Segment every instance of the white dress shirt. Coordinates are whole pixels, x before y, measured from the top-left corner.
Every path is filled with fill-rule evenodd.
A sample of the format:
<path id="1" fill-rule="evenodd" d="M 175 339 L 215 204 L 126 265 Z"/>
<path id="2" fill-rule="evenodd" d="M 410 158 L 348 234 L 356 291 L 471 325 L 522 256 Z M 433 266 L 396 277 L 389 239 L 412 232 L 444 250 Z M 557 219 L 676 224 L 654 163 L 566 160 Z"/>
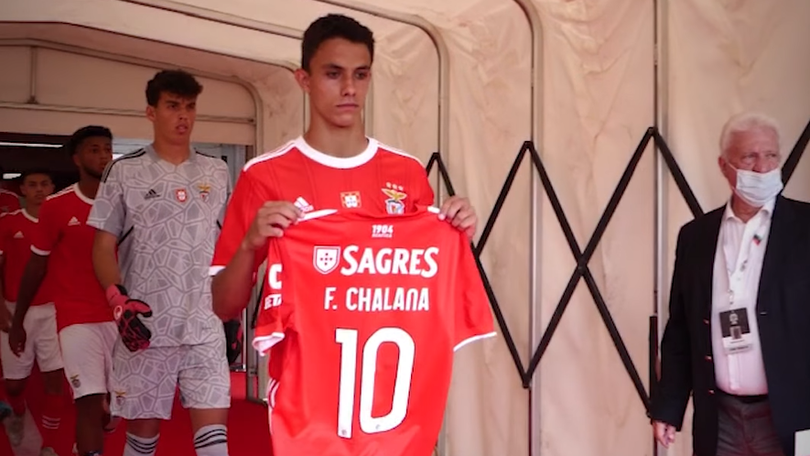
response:
<path id="1" fill-rule="evenodd" d="M 775 203 L 775 197 L 746 223 L 735 215 L 729 202 L 723 215 L 714 263 L 711 327 L 713 355 L 717 387 L 727 393 L 735 395 L 758 395 L 767 394 L 768 390 L 760 343 L 756 309 L 760 278 L 770 229 L 771 217 Z M 743 352 L 727 354 L 723 344 L 719 313 L 732 309 L 747 307 L 750 334 L 754 346 Z"/>

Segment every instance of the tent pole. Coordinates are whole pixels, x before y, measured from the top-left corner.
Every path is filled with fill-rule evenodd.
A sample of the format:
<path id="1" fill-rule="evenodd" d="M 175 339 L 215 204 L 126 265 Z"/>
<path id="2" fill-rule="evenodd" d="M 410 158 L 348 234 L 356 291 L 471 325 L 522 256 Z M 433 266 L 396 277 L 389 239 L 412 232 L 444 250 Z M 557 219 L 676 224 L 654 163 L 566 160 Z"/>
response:
<path id="1" fill-rule="evenodd" d="M 666 165 L 660 155 L 657 144 L 654 144 L 654 184 L 655 188 L 654 211 L 654 288 L 653 317 L 657 323 L 658 339 L 654 345 L 657 351 L 663 329 L 665 306 L 664 296 L 668 294 L 665 273 L 667 266 L 666 243 L 667 235 L 667 174 Z M 668 116 L 668 52 L 668 19 L 667 0 L 654 0 L 654 20 L 653 79 L 654 127 L 662 137 L 667 138 Z M 653 438 L 653 456 L 666 452 Z M 657 366 L 650 366 L 651 377 L 657 372 Z M 650 378 L 649 392 L 652 393 L 654 378 Z M 658 361 L 658 352 L 648 358 Z"/>
<path id="2" fill-rule="evenodd" d="M 29 98 L 27 103 L 34 104 L 38 103 L 36 95 L 37 95 L 37 86 L 38 59 L 38 48 L 35 44 L 30 46 L 31 58 L 29 72 Z"/>
<path id="3" fill-rule="evenodd" d="M 531 354 L 542 336 L 543 325 L 542 318 L 542 308 L 539 296 L 541 274 L 539 254 L 539 245 L 541 241 L 541 220 L 542 196 L 537 174 L 532 167 L 530 181 L 530 207 L 529 312 L 530 338 L 529 353 Z M 531 0 L 514 0 L 522 10 L 528 22 L 531 34 L 531 85 L 530 89 L 531 111 L 531 140 L 541 158 L 544 151 L 542 143 L 543 123 L 543 28 L 537 8 Z M 533 375 L 528 392 L 529 397 L 528 418 L 528 455 L 533 456 L 540 456 L 542 451 L 541 404 L 540 375 Z"/>
<path id="4" fill-rule="evenodd" d="M 20 46 L 29 47 L 33 49 L 47 49 L 90 57 L 94 57 L 125 64 L 159 68 L 177 68 L 177 65 L 150 59 L 143 59 L 115 54 L 72 45 L 51 42 L 46 40 L 34 39 L 0 39 L 0 47 Z M 248 91 L 254 101 L 256 111 L 255 120 L 243 118 L 205 116 L 199 116 L 199 120 L 208 120 L 235 123 L 250 123 L 255 121 L 258 129 L 262 115 L 263 106 L 257 91 L 250 83 L 238 78 L 199 71 L 195 69 L 185 69 L 191 73 L 206 78 L 240 85 Z M 93 109 L 81 107 L 42 105 L 37 104 L 32 106 L 28 104 L 3 103 L 4 107 L 12 108 L 21 107 L 28 109 L 39 109 L 55 111 L 95 113 L 115 115 L 143 117 L 143 112 L 111 109 Z M 36 87 L 31 87 L 32 94 L 36 93 Z M 35 68 L 35 62 L 32 62 L 32 68 Z M 35 84 L 37 80 L 33 79 L 31 83 Z"/>
<path id="5" fill-rule="evenodd" d="M 170 0 L 119 0 L 125 2 L 185 15 L 191 17 L 215 22 L 224 24 L 299 40 L 303 38 L 303 32 L 293 28 L 247 18 Z"/>

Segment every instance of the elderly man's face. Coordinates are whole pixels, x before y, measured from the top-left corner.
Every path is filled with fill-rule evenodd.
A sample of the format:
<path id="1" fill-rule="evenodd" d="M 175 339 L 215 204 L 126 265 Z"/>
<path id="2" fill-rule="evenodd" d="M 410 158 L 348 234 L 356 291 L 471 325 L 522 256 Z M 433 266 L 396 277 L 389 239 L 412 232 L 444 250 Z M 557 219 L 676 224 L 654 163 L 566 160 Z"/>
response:
<path id="1" fill-rule="evenodd" d="M 730 184 L 732 188 L 736 187 L 736 173 L 735 169 L 751 171 L 759 173 L 767 173 L 779 167 L 781 158 L 777 134 L 773 130 L 765 128 L 758 128 L 750 131 L 737 133 L 732 136 L 732 141 L 726 156 L 719 159 L 722 172 Z"/>

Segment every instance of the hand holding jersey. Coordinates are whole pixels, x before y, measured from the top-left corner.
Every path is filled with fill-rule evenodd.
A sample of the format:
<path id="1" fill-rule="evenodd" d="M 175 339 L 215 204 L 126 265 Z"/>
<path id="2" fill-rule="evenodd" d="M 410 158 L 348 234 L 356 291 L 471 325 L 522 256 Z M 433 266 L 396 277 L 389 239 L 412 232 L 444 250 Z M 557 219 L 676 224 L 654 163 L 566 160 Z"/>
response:
<path id="1" fill-rule="evenodd" d="M 142 315 L 147 318 L 152 317 L 152 311 L 148 304 L 142 301 L 130 298 L 127 291 L 122 285 L 115 284 L 106 289 L 106 294 L 108 301 L 113 309 L 113 315 L 123 342 L 127 349 L 134 352 L 148 348 L 150 344 L 151 332 L 137 316 Z"/>
<path id="2" fill-rule="evenodd" d="M 452 226 L 466 233 L 469 238 L 473 237 L 476 231 L 477 225 L 477 216 L 472 206 L 467 198 L 457 196 L 453 196 L 444 201 L 439 211 L 439 220 L 446 220 L 450 222 Z"/>
<path id="3" fill-rule="evenodd" d="M 260 207 L 253 222 L 245 236 L 243 243 L 243 248 L 252 251 L 265 247 L 267 238 L 283 236 L 283 230 L 295 223 L 303 216 L 303 212 L 292 203 L 284 201 L 267 201 Z M 468 198 L 453 196 L 444 201 L 437 216 L 441 220 L 447 220 L 454 227 L 466 233 L 469 238 L 473 237 L 477 228 L 477 216 Z"/>
<path id="4" fill-rule="evenodd" d="M 253 222 L 245 236 L 243 243 L 243 248 L 247 250 L 252 251 L 265 247 L 267 238 L 272 237 L 282 237 L 284 229 L 288 228 L 292 224 L 297 222 L 299 218 L 303 215 L 302 211 L 293 204 L 285 201 L 270 201 L 264 203 L 258 210 Z"/>

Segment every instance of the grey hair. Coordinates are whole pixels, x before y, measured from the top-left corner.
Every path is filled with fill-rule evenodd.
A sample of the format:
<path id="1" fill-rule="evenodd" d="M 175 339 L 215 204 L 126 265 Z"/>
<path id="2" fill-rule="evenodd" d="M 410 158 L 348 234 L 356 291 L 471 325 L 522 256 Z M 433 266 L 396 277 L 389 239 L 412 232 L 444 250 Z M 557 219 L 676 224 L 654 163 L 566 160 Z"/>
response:
<path id="1" fill-rule="evenodd" d="M 777 147 L 780 148 L 781 138 L 780 130 L 777 122 L 772 118 L 764 114 L 753 112 L 748 112 L 735 115 L 730 118 L 723 127 L 720 139 L 720 155 L 726 158 L 732 145 L 734 135 L 741 133 L 759 130 L 771 130 L 775 133 L 777 141 Z"/>

